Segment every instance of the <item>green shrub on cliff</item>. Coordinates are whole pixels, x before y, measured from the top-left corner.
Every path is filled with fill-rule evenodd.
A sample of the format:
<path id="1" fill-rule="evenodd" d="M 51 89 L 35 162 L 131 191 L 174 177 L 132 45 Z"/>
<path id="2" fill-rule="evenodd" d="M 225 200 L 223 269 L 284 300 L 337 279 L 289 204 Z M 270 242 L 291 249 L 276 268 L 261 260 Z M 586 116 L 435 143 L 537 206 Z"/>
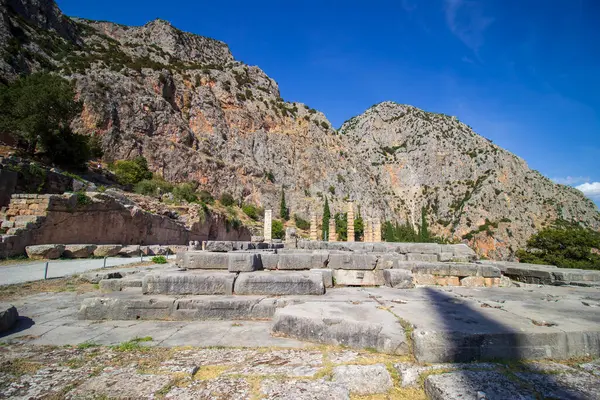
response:
<path id="1" fill-rule="evenodd" d="M 232 195 L 228 193 L 223 193 L 220 198 L 220 201 L 223 206 L 228 207 L 233 206 L 235 203 L 235 201 Z"/>
<path id="2" fill-rule="evenodd" d="M 148 168 L 147 160 L 143 157 L 139 156 L 132 160 L 120 160 L 115 163 L 113 167 L 113 171 L 118 182 L 123 185 L 134 185 L 144 180 L 152 179 L 153 175 Z"/>
<path id="3" fill-rule="evenodd" d="M 600 232 L 583 227 L 577 223 L 559 220 L 550 227 L 543 229 L 528 240 L 526 250 L 519 250 L 516 254 L 520 261 L 526 263 L 555 265 L 562 268 L 596 269 L 600 271 Z"/>
<path id="4" fill-rule="evenodd" d="M 193 184 L 189 183 L 178 184 L 172 191 L 175 200 L 180 201 L 185 201 L 189 203 L 198 202 L 198 197 L 196 194 Z"/>
<path id="5" fill-rule="evenodd" d="M 284 226 L 282 221 L 274 219 L 273 221 L 272 219 L 272 238 L 275 239 L 284 239 L 285 237 L 285 231 Z"/>

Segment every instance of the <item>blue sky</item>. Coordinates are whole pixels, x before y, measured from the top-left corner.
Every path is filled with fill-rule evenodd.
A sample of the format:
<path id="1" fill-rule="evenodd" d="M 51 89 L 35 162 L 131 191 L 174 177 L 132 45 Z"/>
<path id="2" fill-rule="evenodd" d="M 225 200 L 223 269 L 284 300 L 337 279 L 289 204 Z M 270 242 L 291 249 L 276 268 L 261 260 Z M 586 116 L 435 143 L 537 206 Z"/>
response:
<path id="1" fill-rule="evenodd" d="M 324 112 L 336 127 L 376 103 L 389 100 L 455 116 L 474 128 L 476 132 L 525 159 L 530 166 L 558 182 L 577 186 L 600 205 L 600 0 L 385 0 L 361 1 L 306 0 L 293 2 L 230 0 L 226 2 L 172 0 L 168 2 L 155 0 L 57 0 L 66 15 L 111 21 L 131 25 L 141 25 L 155 18 L 167 19 L 178 28 L 224 41 L 229 45 L 236 59 L 260 67 L 279 83 L 282 95 L 286 100 L 303 102 Z"/>

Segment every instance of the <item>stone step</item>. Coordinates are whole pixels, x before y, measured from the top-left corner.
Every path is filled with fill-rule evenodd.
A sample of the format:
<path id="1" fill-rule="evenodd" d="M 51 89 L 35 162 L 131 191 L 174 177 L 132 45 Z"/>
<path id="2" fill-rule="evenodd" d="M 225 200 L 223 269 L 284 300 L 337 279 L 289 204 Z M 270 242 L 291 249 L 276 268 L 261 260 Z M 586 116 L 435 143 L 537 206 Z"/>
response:
<path id="1" fill-rule="evenodd" d="M 170 295 L 232 295 L 236 275 L 225 271 L 181 271 L 177 272 L 172 272 L 154 273 L 146 275 L 143 279 L 142 286 L 142 293 L 149 295 L 155 295 L 159 294 Z"/>
<path id="2" fill-rule="evenodd" d="M 325 344 L 345 346 L 360 349 L 373 349 L 387 354 L 402 355 L 408 354 L 410 350 L 405 332 L 399 320 L 391 313 L 378 307 L 378 303 L 355 304 L 332 302 L 309 302 L 309 303 L 290 305 L 277 310 L 274 316 L 272 331 L 274 335 L 281 335 L 308 341 Z"/>
<path id="3" fill-rule="evenodd" d="M 277 308 L 287 305 L 285 301 L 274 298 L 266 298 L 262 296 L 199 296 L 177 297 L 160 295 L 142 296 L 130 290 L 125 290 L 100 297 L 88 298 L 83 301 L 78 314 L 78 319 L 89 320 L 246 320 L 271 319 Z"/>
<path id="4" fill-rule="evenodd" d="M 239 295 L 323 295 L 325 291 L 324 279 L 322 274 L 317 272 L 309 272 L 265 271 L 263 272 L 240 273 L 235 282 L 234 292 Z"/>

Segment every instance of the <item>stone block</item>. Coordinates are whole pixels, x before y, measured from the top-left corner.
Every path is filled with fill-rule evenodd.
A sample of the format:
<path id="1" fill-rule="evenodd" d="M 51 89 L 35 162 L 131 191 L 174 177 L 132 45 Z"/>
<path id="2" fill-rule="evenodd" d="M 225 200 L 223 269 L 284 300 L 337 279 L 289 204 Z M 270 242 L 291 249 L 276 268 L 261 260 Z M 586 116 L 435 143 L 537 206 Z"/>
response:
<path id="1" fill-rule="evenodd" d="M 332 288 L 333 286 L 333 271 L 330 269 L 325 268 L 322 268 L 318 269 L 311 269 L 310 272 L 319 273 L 322 275 L 323 281 L 325 288 Z"/>
<path id="2" fill-rule="evenodd" d="M 26 246 L 26 252 L 29 258 L 34 260 L 41 259 L 59 259 L 65 249 L 65 245 L 55 245 L 46 245 Z"/>
<path id="3" fill-rule="evenodd" d="M 479 267 L 477 264 L 463 263 L 452 263 L 448 265 L 448 275 L 453 276 L 463 277 L 472 276 L 478 276 Z"/>
<path id="4" fill-rule="evenodd" d="M 461 286 L 470 287 L 484 287 L 486 286 L 484 277 L 476 276 L 469 276 L 471 277 L 466 277 L 460 280 Z"/>
<path id="5" fill-rule="evenodd" d="M 407 256 L 407 261 L 414 261 L 433 262 L 437 262 L 438 260 L 438 255 L 436 254 L 432 254 L 412 253 L 408 253 Z"/>
<path id="6" fill-rule="evenodd" d="M 444 262 L 449 262 L 453 260 L 454 254 L 451 252 L 441 252 L 439 255 L 439 261 Z"/>
<path id="7" fill-rule="evenodd" d="M 234 292 L 239 295 L 322 295 L 325 291 L 322 275 L 318 273 L 304 272 L 282 272 L 284 271 L 268 272 L 240 273 L 235 282 Z"/>
<path id="8" fill-rule="evenodd" d="M 246 253 L 231 253 L 227 254 L 228 258 L 228 272 L 250 272 L 262 269 L 261 258 L 259 254 Z"/>
<path id="9" fill-rule="evenodd" d="M 279 258 L 278 267 L 279 270 L 310 270 L 313 266 L 313 259 L 312 254 L 298 253 L 300 254 L 279 254 Z"/>
<path id="10" fill-rule="evenodd" d="M 377 307 L 376 303 L 360 304 L 350 304 L 343 302 L 310 302 L 299 304 L 290 305 L 277 310 L 273 318 L 272 332 L 276 335 L 280 334 L 299 339 L 314 342 L 361 349 L 375 349 L 383 353 L 399 355 L 408 354 L 409 348 L 404 330 L 396 318 L 390 313 Z"/>
<path id="11" fill-rule="evenodd" d="M 176 300 L 172 317 L 175 320 L 245 320 L 268 319 L 272 318 L 277 308 L 277 299 L 266 299 L 260 296 L 207 296 L 200 298 L 184 298 Z"/>
<path id="12" fill-rule="evenodd" d="M 442 245 L 442 252 L 452 252 L 454 255 L 454 257 L 465 258 L 469 261 L 473 261 L 477 259 L 477 255 L 476 255 L 475 251 L 465 244 L 455 244 L 451 245 Z"/>
<path id="13" fill-rule="evenodd" d="M 146 275 L 143 279 L 142 290 L 143 294 L 193 295 L 205 295 L 220 294 L 231 295 L 233 290 L 235 275 L 228 272 L 214 271 L 191 272 L 180 272 L 153 274 Z"/>
<path id="14" fill-rule="evenodd" d="M 488 265 L 478 265 L 477 276 L 482 276 L 486 278 L 499 278 L 501 277 L 501 273 L 500 269 L 494 266 Z"/>
<path id="15" fill-rule="evenodd" d="M 0 303 L 0 333 L 9 331 L 13 328 L 17 321 L 18 317 L 18 313 L 16 307 L 11 304 L 4 303 Z"/>
<path id="16" fill-rule="evenodd" d="M 389 269 L 383 271 L 383 275 L 386 286 L 394 288 L 404 289 L 413 288 L 414 286 L 413 279 L 413 275 L 410 271 L 401 269 Z"/>
<path id="17" fill-rule="evenodd" d="M 207 241 L 206 244 L 205 250 L 211 252 L 230 252 L 234 250 L 234 243 L 230 241 Z"/>
<path id="18" fill-rule="evenodd" d="M 388 392 L 393 386 L 393 381 L 384 363 L 375 365 L 346 365 L 335 367 L 333 370 L 332 381 L 339 383 L 347 387 L 352 394 L 363 395 L 383 394 Z"/>
<path id="19" fill-rule="evenodd" d="M 532 265 L 520 266 L 512 265 L 506 267 L 504 274 L 514 280 L 527 283 L 538 284 L 553 284 L 555 280 L 553 273 L 554 268 L 548 268 L 544 266 L 536 266 Z"/>
<path id="20" fill-rule="evenodd" d="M 396 252 L 406 254 L 410 253 L 427 254 L 434 254 L 436 255 L 442 252 L 441 249 L 442 249 L 441 245 L 433 243 L 397 243 L 395 247 L 396 248 Z"/>
<path id="21" fill-rule="evenodd" d="M 328 269 L 329 268 L 337 270 L 339 269 L 348 270 L 374 270 L 377 264 L 377 257 L 373 255 L 361 254 L 331 254 L 329 257 Z"/>
<path id="22" fill-rule="evenodd" d="M 429 375 L 425 380 L 424 387 L 427 398 L 432 400 L 465 399 L 479 400 L 488 399 L 513 399 L 532 400 L 537 398 L 531 390 L 527 389 L 510 379 L 505 375 L 499 372 L 493 371 L 458 371 L 449 373 Z"/>
<path id="23" fill-rule="evenodd" d="M 87 244 L 89 245 L 66 245 L 64 250 L 63 255 L 68 258 L 89 258 L 93 254 L 95 249 L 96 249 L 96 245 Z"/>
<path id="24" fill-rule="evenodd" d="M 130 246 L 126 246 L 122 247 L 118 254 L 119 255 L 125 257 L 140 257 L 141 255 L 141 250 L 139 245 L 128 245 Z"/>
<path id="25" fill-rule="evenodd" d="M 195 252 L 187 252 L 183 254 L 183 267 L 187 269 L 223 270 L 227 270 L 229 267 L 229 253 L 213 253 L 201 251 Z"/>
<path id="26" fill-rule="evenodd" d="M 335 286 L 381 286 L 385 284 L 384 276 L 383 274 L 385 270 L 375 270 L 371 271 L 365 270 L 346 270 L 340 269 L 338 270 L 333 270 L 333 277 Z"/>
<path id="27" fill-rule="evenodd" d="M 251 236 L 251 242 L 254 243 L 261 243 L 265 241 L 265 240 L 264 236 Z"/>
<path id="28" fill-rule="evenodd" d="M 399 268 L 399 262 L 406 262 L 406 255 L 402 254 L 391 253 L 387 253 L 379 256 L 377 262 L 376 269 L 380 270 L 387 269 L 395 269 Z"/>
<path id="29" fill-rule="evenodd" d="M 460 286 L 460 281 L 459 277 L 455 276 L 449 276 L 451 277 L 447 277 L 447 285 L 450 286 Z"/>
<path id="30" fill-rule="evenodd" d="M 142 284 L 143 280 L 141 276 L 137 278 L 115 279 L 106 279 L 100 280 L 99 285 L 101 291 L 106 293 L 109 292 L 116 292 L 121 291 L 126 288 L 142 288 Z"/>
<path id="31" fill-rule="evenodd" d="M 450 272 L 450 265 L 442 263 L 434 262 L 436 263 L 424 262 L 416 262 L 412 268 L 412 272 L 415 274 L 429 274 L 439 276 L 445 276 L 452 275 Z M 476 267 L 473 271 L 476 272 Z"/>
<path id="32" fill-rule="evenodd" d="M 123 246 L 119 245 L 98 245 L 92 254 L 96 257 L 113 257 L 118 255 L 118 254 L 121 250 Z"/>
<path id="33" fill-rule="evenodd" d="M 266 270 L 275 270 L 278 268 L 279 254 L 268 254 L 264 253 L 266 254 L 260 254 L 262 267 Z"/>
<path id="34" fill-rule="evenodd" d="M 434 275 L 428 274 L 413 274 L 413 280 L 416 285 L 436 285 L 436 278 Z"/>
<path id="35" fill-rule="evenodd" d="M 378 253 L 394 253 L 397 247 L 397 244 L 393 243 L 373 243 L 373 252 Z"/>
<path id="36" fill-rule="evenodd" d="M 344 386 L 324 379 L 310 380 L 292 380 L 264 379 L 261 384 L 261 399 L 298 400 L 350 400 L 349 389 Z"/>
<path id="37" fill-rule="evenodd" d="M 78 318 L 84 320 L 164 320 L 169 319 L 173 311 L 175 299 L 171 298 L 157 297 L 148 296 L 130 299 L 125 299 L 111 295 L 111 297 L 100 297 L 84 299 L 78 312 Z"/>

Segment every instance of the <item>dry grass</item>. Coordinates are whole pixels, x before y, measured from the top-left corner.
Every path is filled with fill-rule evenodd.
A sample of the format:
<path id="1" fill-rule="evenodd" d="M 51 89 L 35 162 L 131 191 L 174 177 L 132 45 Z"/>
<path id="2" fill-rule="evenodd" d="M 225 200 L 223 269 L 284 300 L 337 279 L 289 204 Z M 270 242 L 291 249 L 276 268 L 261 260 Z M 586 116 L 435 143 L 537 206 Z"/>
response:
<path id="1" fill-rule="evenodd" d="M 194 376 L 194 379 L 199 380 L 210 380 L 215 379 L 225 372 L 231 368 L 227 366 L 215 365 L 207 365 L 205 366 L 200 366 L 200 367 Z"/>
<path id="2" fill-rule="evenodd" d="M 85 281 L 76 277 L 66 277 L 68 278 L 53 279 L 42 281 L 38 281 L 4 286 L 0 286 L 0 301 L 5 301 L 43 293 L 74 292 L 78 294 L 95 291 L 98 290 L 98 286 Z"/>

